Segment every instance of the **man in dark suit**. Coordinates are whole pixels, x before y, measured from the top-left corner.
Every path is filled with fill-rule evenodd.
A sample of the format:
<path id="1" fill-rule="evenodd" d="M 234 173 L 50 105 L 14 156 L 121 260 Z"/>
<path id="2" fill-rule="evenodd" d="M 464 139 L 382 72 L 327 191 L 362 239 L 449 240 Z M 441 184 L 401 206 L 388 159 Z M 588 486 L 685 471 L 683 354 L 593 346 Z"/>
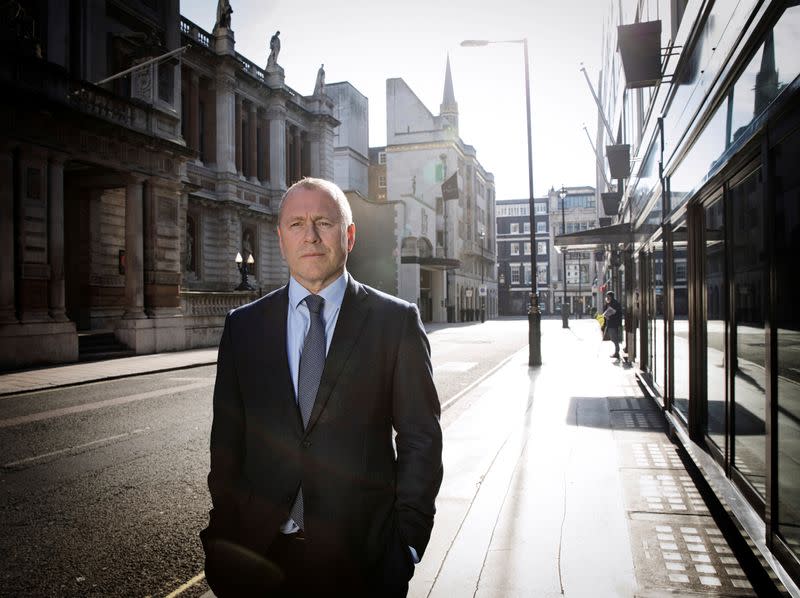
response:
<path id="1" fill-rule="evenodd" d="M 211 435 L 211 467 L 208 480 L 213 506 L 208 527 L 200 533 L 206 555 L 206 579 L 217 596 L 269 595 L 282 596 L 346 595 L 351 596 L 405 596 L 415 563 L 422 557 L 432 531 L 435 499 L 442 481 L 440 406 L 432 378 L 429 344 L 415 306 L 356 282 L 345 270 L 346 259 L 355 242 L 355 228 L 347 199 L 337 186 L 321 179 L 305 179 L 289 188 L 282 201 L 278 221 L 280 248 L 292 276 L 288 285 L 228 314 L 220 343 Z"/>

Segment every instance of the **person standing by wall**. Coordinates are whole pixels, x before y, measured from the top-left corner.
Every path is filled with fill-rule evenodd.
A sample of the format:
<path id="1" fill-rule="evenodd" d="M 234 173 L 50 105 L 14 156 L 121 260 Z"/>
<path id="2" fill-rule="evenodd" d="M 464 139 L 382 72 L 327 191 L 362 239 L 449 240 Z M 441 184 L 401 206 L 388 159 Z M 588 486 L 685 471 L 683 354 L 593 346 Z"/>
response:
<path id="1" fill-rule="evenodd" d="M 604 340 L 610 340 L 614 345 L 614 353 L 610 356 L 615 359 L 620 359 L 619 349 L 619 345 L 621 337 L 622 317 L 622 308 L 620 304 L 616 299 L 613 291 L 606 292 L 605 301 L 606 305 L 603 314 L 605 321 L 605 331 Z"/>

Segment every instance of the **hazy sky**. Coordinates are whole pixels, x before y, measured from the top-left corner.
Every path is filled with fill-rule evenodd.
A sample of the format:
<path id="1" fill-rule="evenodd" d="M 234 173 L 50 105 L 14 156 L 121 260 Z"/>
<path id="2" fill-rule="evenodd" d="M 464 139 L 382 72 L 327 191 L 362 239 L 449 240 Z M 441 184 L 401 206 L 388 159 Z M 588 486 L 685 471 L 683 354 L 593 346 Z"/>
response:
<path id="1" fill-rule="evenodd" d="M 347 0 L 231 0 L 237 51 L 260 66 L 266 66 L 269 39 L 276 30 L 281 30 L 282 47 L 278 62 L 285 70 L 287 85 L 304 95 L 312 93 L 318 67 L 324 62 L 327 82 L 348 81 L 369 98 L 369 146 L 386 145 L 385 80 L 394 77 L 403 78 L 433 114 L 438 114 L 442 98 L 446 58 L 449 52 L 459 116 L 460 137 L 474 148 L 483 167 L 494 174 L 497 199 L 528 197 L 523 45 L 501 44 L 475 48 L 460 47 L 463 39 L 529 39 L 535 193 L 542 196 L 552 185 L 595 185 L 595 159 L 581 125 L 585 122 L 594 140 L 598 112 L 579 67 L 583 61 L 596 87 L 606 0 Z M 217 0 L 181 0 L 181 14 L 209 32 L 214 26 Z"/>

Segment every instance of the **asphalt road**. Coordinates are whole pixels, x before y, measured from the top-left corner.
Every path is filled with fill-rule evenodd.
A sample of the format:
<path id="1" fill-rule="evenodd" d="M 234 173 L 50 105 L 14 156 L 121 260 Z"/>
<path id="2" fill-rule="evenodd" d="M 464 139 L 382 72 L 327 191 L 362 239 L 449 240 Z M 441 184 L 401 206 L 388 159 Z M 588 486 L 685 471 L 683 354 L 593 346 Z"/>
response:
<path id="1" fill-rule="evenodd" d="M 203 571 L 203 557 L 197 534 L 204 527 L 210 505 L 206 485 L 214 365 L 0 398 L 0 574 L 0 596 L 168 596 Z M 430 331 L 434 376 L 444 406 L 514 353 L 527 345 L 527 321 L 521 319 L 433 327 Z M 202 580 L 181 593 L 181 598 L 199 596 L 208 589 Z"/>

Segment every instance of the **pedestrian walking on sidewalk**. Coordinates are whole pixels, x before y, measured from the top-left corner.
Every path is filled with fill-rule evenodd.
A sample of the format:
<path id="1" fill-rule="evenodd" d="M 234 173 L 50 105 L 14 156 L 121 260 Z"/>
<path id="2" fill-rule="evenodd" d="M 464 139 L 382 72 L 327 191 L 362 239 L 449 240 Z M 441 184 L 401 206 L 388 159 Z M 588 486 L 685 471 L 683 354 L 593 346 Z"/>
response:
<path id="1" fill-rule="evenodd" d="M 347 200 L 340 188 L 326 180 L 307 178 L 291 186 L 282 199 L 277 226 L 280 248 L 291 275 L 288 285 L 231 312 L 226 319 L 219 350 L 211 435 L 211 465 L 208 481 L 213 506 L 208 527 L 200 533 L 206 556 L 205 576 L 216 596 L 406 596 L 415 565 L 423 555 L 433 529 L 434 504 L 443 476 L 439 399 L 433 383 L 429 344 L 416 306 L 356 282 L 346 270 L 346 259 L 355 242 L 355 227 Z"/>
<path id="2" fill-rule="evenodd" d="M 619 344 L 621 340 L 622 312 L 622 308 L 620 304 L 616 299 L 613 291 L 607 291 L 605 298 L 605 309 L 602 315 L 605 319 L 605 325 L 604 340 L 610 340 L 614 345 L 614 352 L 611 357 L 617 359 L 620 357 L 619 350 Z"/>

